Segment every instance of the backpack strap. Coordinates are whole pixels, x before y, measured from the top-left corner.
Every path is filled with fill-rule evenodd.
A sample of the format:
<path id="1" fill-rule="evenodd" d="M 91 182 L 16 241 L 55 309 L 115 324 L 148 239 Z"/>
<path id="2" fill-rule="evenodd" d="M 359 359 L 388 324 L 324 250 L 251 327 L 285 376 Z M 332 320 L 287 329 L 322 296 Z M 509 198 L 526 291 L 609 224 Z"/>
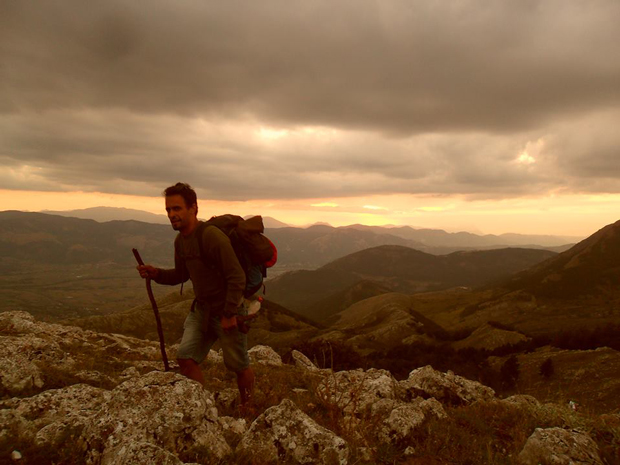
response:
<path id="1" fill-rule="evenodd" d="M 206 253 L 204 249 L 203 238 L 204 232 L 208 226 L 214 226 L 204 222 L 199 222 L 199 223 L 196 229 L 196 236 L 198 241 L 199 251 L 199 255 L 202 262 L 207 266 L 212 269 L 216 269 L 217 270 L 216 266 L 207 259 Z"/>

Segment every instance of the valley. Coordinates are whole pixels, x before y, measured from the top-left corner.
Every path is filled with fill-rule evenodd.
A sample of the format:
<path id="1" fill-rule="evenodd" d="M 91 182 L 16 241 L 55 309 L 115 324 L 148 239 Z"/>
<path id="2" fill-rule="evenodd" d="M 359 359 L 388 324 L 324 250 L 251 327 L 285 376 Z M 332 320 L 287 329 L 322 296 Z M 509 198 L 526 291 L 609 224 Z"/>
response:
<path id="1" fill-rule="evenodd" d="M 138 276 L 134 265 L 100 264 L 65 265 L 31 265 L 19 271 L 8 271 L 0 275 L 0 311 L 18 310 L 27 311 L 41 319 L 51 321 L 62 319 L 113 313 L 125 308 L 136 306 L 148 300 L 144 281 Z M 155 286 L 154 292 L 157 297 L 165 295 L 170 290 Z"/>
<path id="2" fill-rule="evenodd" d="M 320 366 L 334 369 L 381 368 L 390 370 L 398 380 L 417 367 L 427 365 L 484 382 L 503 395 L 518 392 L 532 394 L 544 401 L 565 402 L 568 397 L 597 412 L 620 407 L 612 400 L 620 396 L 620 387 L 612 379 L 620 379 L 620 371 L 616 359 L 619 348 L 612 338 L 613 331 L 620 328 L 620 292 L 615 288 L 620 276 L 620 223 L 615 223 L 565 251 L 515 247 L 460 251 L 437 255 L 406 246 L 410 238 L 362 228 L 334 228 L 319 225 L 305 230 L 284 227 L 266 231 L 278 245 L 281 261 L 269 273 L 263 310 L 249 333 L 249 346 L 268 344 L 286 359 L 294 349 L 304 352 Z M 51 321 L 104 333 L 115 333 L 155 341 L 157 336 L 152 310 L 146 295 L 144 281 L 137 276 L 131 246 L 137 246 L 146 261 L 165 267 L 171 266 L 173 232 L 167 226 L 129 221 L 98 222 L 48 215 L 11 213 L 9 223 L 0 221 L 0 247 L 6 252 L 0 261 L 4 273 L 0 277 L 0 311 L 25 310 L 44 321 Z M 154 285 L 167 344 L 174 346 L 181 338 L 183 322 L 194 297 L 189 284 L 180 295 L 179 288 Z M 540 365 L 549 358 L 557 369 L 548 379 L 540 374 Z M 297 270 L 311 255 L 316 266 Z M 509 364 L 516 365 L 516 374 L 506 375 Z"/>

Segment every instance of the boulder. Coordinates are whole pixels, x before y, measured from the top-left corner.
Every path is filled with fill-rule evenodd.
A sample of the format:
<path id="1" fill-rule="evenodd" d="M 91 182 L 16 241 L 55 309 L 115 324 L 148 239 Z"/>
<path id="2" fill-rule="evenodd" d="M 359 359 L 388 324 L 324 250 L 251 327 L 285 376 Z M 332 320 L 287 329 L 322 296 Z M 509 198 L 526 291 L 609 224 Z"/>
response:
<path id="1" fill-rule="evenodd" d="M 407 401 L 418 396 L 425 398 L 434 398 L 444 404 L 459 405 L 464 405 L 479 401 L 487 401 L 495 399 L 495 394 L 494 390 L 477 382 L 466 379 L 451 372 L 443 373 L 435 370 L 430 366 L 425 366 L 414 370 L 410 373 L 408 379 L 399 382 L 400 388 L 400 395 L 403 400 Z"/>
<path id="2" fill-rule="evenodd" d="M 239 398 L 239 390 L 232 388 L 226 388 L 219 391 L 213 393 L 214 399 L 218 410 L 231 410 L 234 408 L 235 404 Z"/>
<path id="3" fill-rule="evenodd" d="M 325 402 L 335 405 L 346 414 L 350 415 L 365 414 L 371 406 L 381 399 L 393 399 L 397 397 L 397 382 L 388 370 L 370 369 L 366 371 L 360 369 L 358 370 L 336 372 L 327 376 L 318 387 L 318 393 L 323 397 Z"/>
<path id="4" fill-rule="evenodd" d="M 151 443 L 143 442 L 126 442 L 115 448 L 109 450 L 102 456 L 101 465 L 150 465 L 154 464 L 163 465 L 183 465 L 183 462 L 173 454 Z"/>
<path id="5" fill-rule="evenodd" d="M 545 429 L 537 428 L 527 441 L 518 458 L 518 462 L 523 465 L 546 463 L 561 465 L 604 465 L 599 455 L 598 447 L 591 437 L 584 432 L 577 430 L 567 430 L 560 428 L 551 428 Z"/>
<path id="6" fill-rule="evenodd" d="M 293 360 L 296 367 L 313 372 L 318 372 L 319 368 L 307 357 L 302 353 L 296 350 L 293 350 L 291 355 L 292 355 Z"/>
<path id="7" fill-rule="evenodd" d="M 248 350 L 248 354 L 252 362 L 264 365 L 275 366 L 282 366 L 283 364 L 280 355 L 275 352 L 271 347 L 262 345 L 257 345 Z"/>
<path id="8" fill-rule="evenodd" d="M 111 391 L 109 401 L 87 426 L 82 435 L 89 452 L 88 463 L 100 464 L 109 452 L 123 445 L 138 442 L 151 443 L 183 458 L 197 454 L 210 456 L 220 459 L 231 452 L 230 448 L 223 437 L 213 396 L 197 383 L 173 372 L 151 372 L 139 378 L 132 378 Z"/>
<path id="9" fill-rule="evenodd" d="M 28 394 L 33 390 L 40 390 L 45 384 L 43 373 L 38 363 L 43 363 L 55 367 L 65 365 L 71 367 L 74 362 L 70 356 L 63 351 L 55 341 L 41 338 L 31 334 L 20 336 L 6 336 L 0 337 L 0 357 L 3 361 L 3 366 L 0 372 L 0 391 L 12 395 Z"/>
<path id="10" fill-rule="evenodd" d="M 223 354 L 222 349 L 218 350 L 220 351 L 210 350 L 207 356 L 207 359 L 209 363 L 218 364 L 223 363 Z"/>
<path id="11" fill-rule="evenodd" d="M 248 429 L 248 426 L 246 420 L 241 418 L 235 418 L 227 416 L 219 416 L 218 421 L 219 425 L 222 431 L 223 436 L 229 445 L 234 446 L 240 441 L 241 437 L 245 434 Z"/>
<path id="12" fill-rule="evenodd" d="M 22 442 L 30 443 L 41 450 L 51 450 L 69 444 L 78 451 L 84 451 L 87 464 L 114 463 L 180 463 L 171 457 L 187 458 L 208 456 L 219 460 L 232 451 L 224 438 L 223 424 L 228 431 L 240 436 L 240 423 L 232 421 L 220 422 L 212 394 L 193 381 L 171 372 L 151 372 L 144 376 L 132 378 L 111 391 L 80 384 L 61 389 L 49 390 L 29 398 L 14 398 L 0 402 L 0 422 L 4 425 L 0 434 L 0 444 L 8 445 L 17 438 Z M 152 444 L 141 453 L 133 444 Z"/>
<path id="13" fill-rule="evenodd" d="M 22 311 L 10 311 L 6 312 L 0 313 L 0 332 L 4 334 L 20 334 L 29 333 L 34 334 L 38 332 L 41 323 L 35 323 L 35 318 L 29 313 Z"/>
<path id="14" fill-rule="evenodd" d="M 79 438 L 88 421 L 110 398 L 109 392 L 89 385 L 78 384 L 63 389 L 49 390 L 29 398 L 14 398 L 0 403 L 0 418 L 4 417 L 3 423 L 24 441 L 33 443 L 42 448 L 54 448 L 60 446 L 68 437 Z M 10 417 L 1 414 L 11 413 Z"/>
<path id="15" fill-rule="evenodd" d="M 532 407 L 538 407 L 542 404 L 534 397 L 529 395 L 514 395 L 501 400 L 501 402 L 507 403 L 509 404 L 513 404 L 517 406 Z"/>
<path id="16" fill-rule="evenodd" d="M 256 463 L 275 464 L 283 463 L 296 464 L 339 464 L 344 465 L 348 463 L 349 449 L 345 441 L 317 423 L 304 413 L 290 400 L 284 399 L 279 405 L 269 408 L 255 420 L 242 438 L 236 449 L 238 456 L 252 458 Z"/>
<path id="17" fill-rule="evenodd" d="M 377 429 L 377 437 L 380 442 L 395 445 L 401 444 L 412 437 L 429 417 L 446 418 L 447 416 L 441 404 L 436 399 L 430 399 L 424 400 L 419 398 L 411 403 L 407 403 L 397 400 L 382 399 L 372 406 L 372 414 L 385 417 Z"/>

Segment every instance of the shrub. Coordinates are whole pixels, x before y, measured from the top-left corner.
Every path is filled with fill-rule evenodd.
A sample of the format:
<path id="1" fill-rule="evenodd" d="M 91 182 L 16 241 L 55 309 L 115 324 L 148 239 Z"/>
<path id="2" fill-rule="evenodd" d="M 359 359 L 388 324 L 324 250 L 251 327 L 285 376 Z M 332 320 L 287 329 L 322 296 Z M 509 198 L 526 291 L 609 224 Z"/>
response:
<path id="1" fill-rule="evenodd" d="M 515 355 L 511 355 L 503 364 L 500 370 L 500 373 L 502 388 L 509 391 L 514 389 L 518 380 L 520 371 L 519 363 Z"/>
<path id="2" fill-rule="evenodd" d="M 547 358 L 541 365 L 539 371 L 540 375 L 546 378 L 550 378 L 554 373 L 554 366 L 553 362 L 551 358 Z"/>

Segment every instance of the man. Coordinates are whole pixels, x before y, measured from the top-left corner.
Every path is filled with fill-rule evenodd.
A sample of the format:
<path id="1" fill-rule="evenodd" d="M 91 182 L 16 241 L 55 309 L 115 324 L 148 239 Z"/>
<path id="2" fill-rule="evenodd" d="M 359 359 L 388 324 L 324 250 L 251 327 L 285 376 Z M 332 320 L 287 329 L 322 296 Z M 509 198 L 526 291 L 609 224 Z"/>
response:
<path id="1" fill-rule="evenodd" d="M 204 228 L 202 237 L 195 237 L 199 222 L 197 218 L 198 209 L 196 192 L 186 183 L 178 183 L 164 190 L 166 210 L 173 229 L 179 231 L 175 241 L 175 268 L 166 270 L 147 265 L 137 267 L 142 278 L 150 277 L 159 284 L 176 285 L 191 279 L 196 298 L 185 321 L 183 337 L 177 353 L 177 358 L 182 374 L 204 385 L 205 381 L 199 365 L 203 362 L 216 340 L 221 341 L 225 366 L 236 373 L 242 408 L 246 408 L 251 398 L 255 375 L 249 364 L 247 349 L 247 335 L 239 331 L 236 315 L 243 311 L 240 305 L 245 284 L 245 274 L 236 256 L 229 239 L 219 228 L 212 226 Z M 198 241 L 202 241 L 206 261 L 201 256 Z"/>

